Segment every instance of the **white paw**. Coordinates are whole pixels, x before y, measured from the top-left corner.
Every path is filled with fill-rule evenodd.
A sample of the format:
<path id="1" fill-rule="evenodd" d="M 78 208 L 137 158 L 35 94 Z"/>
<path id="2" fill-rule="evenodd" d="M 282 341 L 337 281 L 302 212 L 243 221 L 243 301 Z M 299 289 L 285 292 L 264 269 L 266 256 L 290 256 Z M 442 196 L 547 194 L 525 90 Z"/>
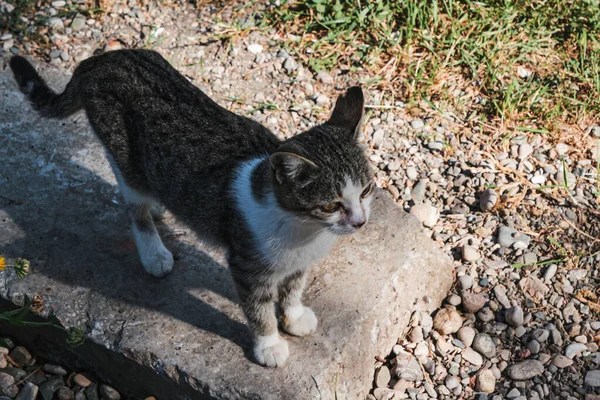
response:
<path id="1" fill-rule="evenodd" d="M 255 341 L 254 351 L 254 355 L 258 363 L 264 366 L 271 367 L 279 367 L 284 365 L 289 355 L 288 342 L 280 338 L 278 332 L 273 335 L 267 336 L 258 336 Z"/>
<path id="2" fill-rule="evenodd" d="M 284 326 L 287 332 L 296 336 L 305 336 L 313 333 L 317 330 L 318 321 L 316 316 L 310 308 L 309 308 L 302 305 L 291 307 L 284 312 Z"/>
<path id="3" fill-rule="evenodd" d="M 154 276 L 159 278 L 164 276 L 168 274 L 173 268 L 174 260 L 172 254 L 162 245 L 155 249 L 157 250 L 153 253 L 147 253 L 141 255 L 141 260 L 145 270 L 150 274 Z"/>

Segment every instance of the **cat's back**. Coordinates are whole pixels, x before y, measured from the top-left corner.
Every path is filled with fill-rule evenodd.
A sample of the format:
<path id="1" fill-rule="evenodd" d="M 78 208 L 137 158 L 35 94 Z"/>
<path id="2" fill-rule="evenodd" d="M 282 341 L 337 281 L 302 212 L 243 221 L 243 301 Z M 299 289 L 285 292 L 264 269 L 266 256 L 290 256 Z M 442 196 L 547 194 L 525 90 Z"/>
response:
<path id="1" fill-rule="evenodd" d="M 122 147 L 122 143 L 111 135 L 126 133 L 129 144 L 134 144 L 142 153 L 149 152 L 154 148 L 161 148 L 170 154 L 161 154 L 162 157 L 171 156 L 180 160 L 203 159 L 202 167 L 220 164 L 223 160 L 222 155 L 240 159 L 271 152 L 278 145 L 278 139 L 268 130 L 256 122 L 233 113 L 220 106 L 194 85 L 157 52 L 143 49 L 111 51 L 83 61 L 76 70 L 74 76 L 79 82 L 85 110 L 96 132 L 110 148 L 112 142 L 118 143 L 115 147 Z M 138 158 L 148 158 L 152 154 L 141 154 L 137 151 Z M 201 167 L 196 164 L 193 169 Z M 187 154 L 193 150 L 194 154 Z"/>

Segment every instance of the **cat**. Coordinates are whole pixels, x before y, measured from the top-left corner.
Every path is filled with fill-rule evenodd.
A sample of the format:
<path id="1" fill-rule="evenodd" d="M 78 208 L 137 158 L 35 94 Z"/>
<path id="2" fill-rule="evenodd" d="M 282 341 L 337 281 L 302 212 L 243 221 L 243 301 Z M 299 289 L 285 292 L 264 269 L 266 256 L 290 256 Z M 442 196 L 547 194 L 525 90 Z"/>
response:
<path id="1" fill-rule="evenodd" d="M 283 329 L 294 336 L 313 334 L 317 328 L 317 319 L 313 311 L 301 302 L 308 268 L 327 254 L 339 236 L 354 233 L 368 222 L 374 185 L 373 173 L 358 137 L 364 112 L 364 96 L 360 87 L 352 87 L 339 97 L 329 120 L 283 142 L 261 124 L 222 108 L 176 70 L 156 51 L 135 49 L 109 52 L 81 61 L 62 94 L 54 93 L 24 57 L 14 56 L 9 63 L 19 87 L 39 114 L 48 118 L 64 118 L 83 108 L 94 132 L 102 142 L 127 205 L 134 238 L 144 270 L 156 277 L 161 277 L 173 270 L 173 254 L 163 245 L 153 221 L 154 210 L 163 205 L 208 243 L 225 247 L 229 266 L 253 339 L 253 353 L 258 364 L 271 367 L 284 365 L 289 355 L 288 344 L 279 334 L 275 303 L 278 299 Z"/>

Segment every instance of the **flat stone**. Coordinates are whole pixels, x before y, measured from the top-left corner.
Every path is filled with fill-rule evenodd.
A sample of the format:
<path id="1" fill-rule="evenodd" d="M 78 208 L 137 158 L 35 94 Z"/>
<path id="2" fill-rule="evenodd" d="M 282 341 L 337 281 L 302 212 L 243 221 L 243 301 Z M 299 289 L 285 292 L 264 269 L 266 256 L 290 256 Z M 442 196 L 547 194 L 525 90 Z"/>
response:
<path id="1" fill-rule="evenodd" d="M 64 121 L 46 120 L 34 113 L 18 90 L 9 68 L 0 68 L 0 96 L 3 100 L 0 127 L 2 134 L 0 177 L 2 192 L 0 199 L 0 247 L 5 257 L 25 256 L 32 261 L 32 272 L 25 280 L 5 273 L 0 283 L 0 295 L 13 303 L 22 304 L 25 293 L 42 293 L 46 304 L 41 316 L 53 316 L 66 328 L 87 326 L 85 345 L 69 349 L 63 356 L 53 349 L 52 361 L 76 370 L 73 360 L 79 358 L 81 364 L 94 365 L 95 372 L 119 388 L 128 388 L 127 397 L 144 398 L 151 392 L 157 398 L 204 398 L 303 399 L 320 394 L 324 398 L 354 398 L 369 391 L 373 378 L 372 356 L 389 352 L 401 335 L 413 311 L 433 312 L 439 305 L 452 284 L 452 262 L 426 234 L 416 219 L 402 212 L 388 194 L 376 191 L 370 223 L 358 234 L 342 238 L 329 256 L 311 270 L 304 299 L 319 318 L 319 329 L 310 338 L 285 337 L 291 350 L 287 366 L 268 370 L 252 362 L 250 338 L 222 252 L 197 241 L 183 225 L 168 216 L 158 225 L 166 246 L 176 255 L 175 271 L 160 281 L 144 273 L 128 229 L 128 218 L 103 149 L 80 114 Z M 30 327 L 20 341 L 41 357 L 48 358 L 52 346 L 37 345 L 43 330 Z M 35 65 L 51 86 L 60 91 L 70 76 L 57 68 Z M 66 346 L 62 331 L 56 330 L 56 337 L 44 336 L 56 346 Z M 14 328 L 0 322 L 0 332 L 13 335 Z M 145 377 L 136 381 L 128 379 L 133 371 Z"/>
<path id="2" fill-rule="evenodd" d="M 528 380 L 543 373 L 544 369 L 544 365 L 540 361 L 536 360 L 524 360 L 508 368 L 508 375 L 510 379 L 519 381 Z"/>
<path id="3" fill-rule="evenodd" d="M 91 381 L 85 376 L 81 374 L 76 374 L 73 378 L 73 382 L 77 385 L 83 388 L 85 388 L 91 384 Z"/>
<path id="4" fill-rule="evenodd" d="M 587 346 L 585 344 L 579 343 L 572 343 L 567 346 L 566 347 L 564 352 L 566 357 L 572 359 L 576 356 L 587 350 Z"/>
<path id="5" fill-rule="evenodd" d="M 494 341 L 490 335 L 484 333 L 480 333 L 475 336 L 473 341 L 472 346 L 474 350 L 488 358 L 493 358 L 496 354 L 496 345 Z"/>
<path id="6" fill-rule="evenodd" d="M 30 382 L 26 382 L 21 389 L 15 400 L 35 400 L 38 394 L 39 390 L 37 386 Z"/>
<path id="7" fill-rule="evenodd" d="M 595 387 L 600 387 L 600 370 L 591 370 L 586 373 L 584 383 L 586 386 Z"/>
<path id="8" fill-rule="evenodd" d="M 429 204 L 422 203 L 424 204 L 417 204 L 411 207 L 410 214 L 416 217 L 423 225 L 427 227 L 431 227 L 435 226 L 439 218 L 439 210 L 435 207 Z"/>
<path id="9" fill-rule="evenodd" d="M 555 366 L 559 368 L 566 368 L 574 364 L 571 358 L 561 355 L 556 355 L 552 360 L 552 364 Z"/>
<path id="10" fill-rule="evenodd" d="M 0 373 L 0 396 L 6 396 L 12 398 L 16 396 L 19 390 L 17 386 L 14 379 L 11 375 L 1 372 Z"/>
<path id="11" fill-rule="evenodd" d="M 121 398 L 120 394 L 118 391 L 111 387 L 103 384 L 104 385 L 100 385 L 99 391 L 103 399 L 108 400 L 120 400 Z"/>
<path id="12" fill-rule="evenodd" d="M 384 366 L 380 367 L 376 374 L 375 380 L 375 384 L 377 388 L 387 388 L 387 386 L 391 378 L 391 373 L 388 367 L 384 365 Z"/>
<path id="13" fill-rule="evenodd" d="M 60 388 L 64 386 L 64 382 L 62 376 L 54 376 L 42 384 L 39 388 L 41 396 L 43 400 L 52 400 L 56 391 Z"/>
<path id="14" fill-rule="evenodd" d="M 48 364 L 44 364 L 46 365 L 42 366 L 42 371 L 54 375 L 66 375 L 67 371 L 63 368 L 60 366 Z"/>
<path id="15" fill-rule="evenodd" d="M 469 347 L 472 345 L 476 332 L 473 328 L 465 326 L 465 327 L 460 328 L 460 329 L 457 333 L 457 335 L 459 339 L 465 346 Z"/>
<path id="16" fill-rule="evenodd" d="M 482 356 L 471 348 L 467 348 L 463 351 L 462 356 L 462 358 L 472 364 L 476 366 L 479 366 L 483 364 L 483 360 Z"/>
<path id="17" fill-rule="evenodd" d="M 17 346 L 10 354 L 10 356 L 16 366 L 21 367 L 31 365 L 33 358 L 27 348 L 21 346 Z"/>
<path id="18" fill-rule="evenodd" d="M 396 357 L 396 365 L 394 368 L 394 373 L 397 378 L 412 382 L 415 381 L 419 381 L 423 380 L 424 375 L 420 365 L 417 359 L 413 355 L 409 354 L 402 354 Z"/>

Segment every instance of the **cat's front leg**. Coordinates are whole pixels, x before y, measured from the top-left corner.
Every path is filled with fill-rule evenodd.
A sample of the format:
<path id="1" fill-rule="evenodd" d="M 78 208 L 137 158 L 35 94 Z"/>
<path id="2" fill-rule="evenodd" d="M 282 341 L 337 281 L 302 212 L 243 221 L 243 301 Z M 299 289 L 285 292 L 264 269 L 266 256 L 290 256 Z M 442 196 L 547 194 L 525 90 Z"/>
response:
<path id="1" fill-rule="evenodd" d="M 247 319 L 254 338 L 254 347 L 253 352 L 257 362 L 262 365 L 270 367 L 278 367 L 284 365 L 289 355 L 288 343 L 279 335 L 275 310 L 274 297 L 277 289 L 261 280 L 260 273 L 249 272 L 246 268 L 230 260 L 230 266 L 244 313 Z"/>
<path id="2" fill-rule="evenodd" d="M 293 274 L 286 278 L 279 287 L 279 291 L 280 305 L 282 313 L 283 326 L 288 333 L 297 336 L 304 336 L 312 334 L 316 331 L 318 323 L 317 317 L 311 309 L 302 304 L 302 294 L 305 286 L 306 276 L 306 272 L 302 271 Z"/>

